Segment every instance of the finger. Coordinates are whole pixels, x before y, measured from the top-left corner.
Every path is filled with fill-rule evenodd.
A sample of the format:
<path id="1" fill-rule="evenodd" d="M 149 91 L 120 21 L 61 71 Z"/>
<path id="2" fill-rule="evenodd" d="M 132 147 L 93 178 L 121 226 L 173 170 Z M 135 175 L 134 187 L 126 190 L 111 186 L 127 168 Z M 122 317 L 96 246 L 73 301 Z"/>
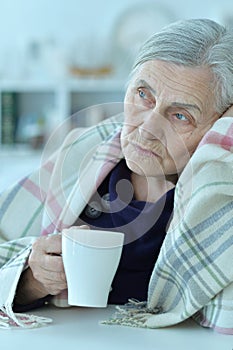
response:
<path id="1" fill-rule="evenodd" d="M 56 272 L 46 271 L 46 273 L 40 275 L 40 281 L 45 285 L 53 284 L 55 286 L 62 286 L 62 288 L 65 288 L 67 285 L 66 277 L 65 273 L 61 272 Z"/>
<path id="2" fill-rule="evenodd" d="M 57 269 L 51 270 L 50 265 L 46 265 L 45 267 L 43 266 L 37 266 L 35 269 L 31 268 L 34 278 L 42 283 L 47 288 L 47 284 L 62 285 L 63 290 L 66 286 L 66 276 L 62 265 L 62 269 Z"/>
<path id="3" fill-rule="evenodd" d="M 32 271 L 35 278 L 40 281 L 41 281 L 42 277 L 49 273 L 54 274 L 52 273 L 62 274 L 62 280 L 64 280 L 65 273 L 64 270 L 63 261 L 61 256 L 56 256 L 44 253 L 37 250 L 33 251 L 32 251 L 29 257 L 28 263 Z M 59 276 L 54 278 L 55 279 L 59 279 Z"/>
<path id="4" fill-rule="evenodd" d="M 76 228 L 81 229 L 90 229 L 90 226 L 86 225 L 82 225 L 80 226 L 76 226 Z"/>
<path id="5" fill-rule="evenodd" d="M 82 225 L 78 226 L 73 226 L 69 228 L 82 229 L 90 229 L 90 226 L 86 225 Z"/>
<path id="6" fill-rule="evenodd" d="M 57 256 L 45 255 L 43 260 L 41 261 L 41 265 L 40 265 L 45 271 L 58 272 L 64 272 L 64 269 L 63 260 L 61 256 Z"/>
<path id="7" fill-rule="evenodd" d="M 49 285 L 48 285 L 46 289 L 48 294 L 53 295 L 57 295 L 62 292 L 62 291 L 67 289 L 67 286 L 61 286 L 63 285 L 57 286 L 56 286 L 53 284 Z"/>
<path id="8" fill-rule="evenodd" d="M 38 275 L 55 274 L 65 274 L 64 269 L 62 258 L 57 256 L 44 255 L 43 259 L 40 259 L 39 263 L 37 259 L 33 259 L 33 255 L 29 262 L 29 264 L 31 267 L 33 272 L 37 274 Z M 54 278 L 55 279 L 58 277 Z"/>
<path id="9" fill-rule="evenodd" d="M 45 236 L 39 238 L 34 242 L 32 246 L 32 250 L 35 251 L 42 253 L 53 254 L 57 254 L 57 255 L 61 254 L 62 246 L 61 239 L 61 235 L 59 234 L 55 235 Z"/>

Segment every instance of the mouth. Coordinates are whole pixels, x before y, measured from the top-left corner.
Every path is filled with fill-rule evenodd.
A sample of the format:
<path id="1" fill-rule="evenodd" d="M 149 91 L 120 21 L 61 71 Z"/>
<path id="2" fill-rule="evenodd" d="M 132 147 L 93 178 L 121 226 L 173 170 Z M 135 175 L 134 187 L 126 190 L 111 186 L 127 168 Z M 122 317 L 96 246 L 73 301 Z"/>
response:
<path id="1" fill-rule="evenodd" d="M 139 154 L 143 156 L 150 157 L 162 157 L 159 154 L 153 151 L 147 149 L 135 143 L 132 143 L 132 144 Z"/>

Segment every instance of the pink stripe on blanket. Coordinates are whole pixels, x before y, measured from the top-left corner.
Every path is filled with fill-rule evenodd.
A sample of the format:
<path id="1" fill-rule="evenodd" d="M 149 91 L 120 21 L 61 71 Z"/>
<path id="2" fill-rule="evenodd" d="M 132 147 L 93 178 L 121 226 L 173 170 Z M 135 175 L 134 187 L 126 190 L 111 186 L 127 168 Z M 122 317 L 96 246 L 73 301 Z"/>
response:
<path id="1" fill-rule="evenodd" d="M 62 208 L 59 203 L 56 196 L 55 196 L 50 192 L 49 191 L 47 198 L 48 198 L 47 203 L 47 205 L 53 213 L 56 218 L 58 218 L 62 210 Z"/>
<path id="2" fill-rule="evenodd" d="M 98 174 L 95 185 L 96 189 L 97 189 L 110 172 L 116 165 L 120 159 L 114 162 L 112 161 L 106 161 L 101 168 L 99 173 Z"/>
<path id="3" fill-rule="evenodd" d="M 56 229 L 56 225 L 53 223 L 51 223 L 51 224 L 47 226 L 47 227 L 42 230 L 41 235 L 44 236 L 54 233 Z"/>
<path id="4" fill-rule="evenodd" d="M 55 164 L 51 161 L 46 162 L 44 165 L 43 163 L 43 168 L 47 170 L 48 172 L 52 174 L 53 169 Z"/>
<path id="5" fill-rule="evenodd" d="M 47 227 L 42 230 L 41 235 L 44 236 L 49 234 L 62 232 L 63 229 L 68 228 L 72 225 L 70 223 L 69 225 L 64 223 L 60 220 L 55 219 L 54 221 L 50 223 Z"/>
<path id="6" fill-rule="evenodd" d="M 106 143 L 103 143 L 99 148 L 97 154 L 95 154 L 95 158 L 101 157 L 99 158 L 104 157 L 103 165 L 97 175 L 96 184 L 96 189 L 100 185 L 109 173 L 122 158 L 123 156 L 120 143 L 120 132 L 119 132 L 113 136 L 113 138 Z"/>
<path id="7" fill-rule="evenodd" d="M 207 328 L 211 328 L 215 330 L 216 332 L 224 334 L 233 335 L 233 329 L 232 327 L 226 328 L 228 327 L 221 327 L 216 325 L 212 322 L 211 321 L 206 319 L 202 313 L 200 313 L 200 317 L 203 318 L 200 322 L 200 325 Z"/>
<path id="8" fill-rule="evenodd" d="M 228 328 L 213 326 L 213 329 L 217 332 L 223 334 L 229 335 L 233 335 L 233 328 Z"/>
<path id="9" fill-rule="evenodd" d="M 203 138 L 199 145 L 199 147 L 200 147 L 206 144 L 213 144 L 221 146 L 224 149 L 230 151 L 233 146 L 233 124 L 232 124 L 225 135 L 223 135 L 213 130 L 208 132 Z"/>
<path id="10" fill-rule="evenodd" d="M 46 193 L 38 186 L 32 181 L 28 178 L 23 182 L 22 183 L 22 187 L 27 190 L 36 198 L 41 202 L 43 202 L 46 197 Z"/>

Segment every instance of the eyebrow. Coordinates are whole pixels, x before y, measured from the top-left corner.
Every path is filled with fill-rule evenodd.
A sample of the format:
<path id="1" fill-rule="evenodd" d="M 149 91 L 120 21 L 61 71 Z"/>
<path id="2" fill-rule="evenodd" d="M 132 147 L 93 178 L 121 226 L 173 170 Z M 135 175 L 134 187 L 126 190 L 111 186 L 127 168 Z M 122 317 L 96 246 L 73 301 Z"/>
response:
<path id="1" fill-rule="evenodd" d="M 172 102 L 171 105 L 176 107 L 180 107 L 189 109 L 193 109 L 198 110 L 201 114 L 202 112 L 198 105 L 194 104 L 185 103 L 179 102 Z M 143 79 L 138 79 L 140 80 L 136 80 L 135 84 L 140 86 L 141 85 L 149 90 L 154 94 L 156 94 L 156 90 L 155 90 Z"/>
<path id="2" fill-rule="evenodd" d="M 177 102 L 172 102 L 171 105 L 173 106 L 185 108 L 189 109 L 193 109 L 198 110 L 201 114 L 202 112 L 198 105 L 194 104 L 185 103 Z"/>
<path id="3" fill-rule="evenodd" d="M 146 88 L 152 92 L 154 94 L 156 94 L 156 91 L 143 79 L 138 79 L 137 81 L 136 79 L 135 85 L 139 85 L 140 87 L 140 85 Z"/>

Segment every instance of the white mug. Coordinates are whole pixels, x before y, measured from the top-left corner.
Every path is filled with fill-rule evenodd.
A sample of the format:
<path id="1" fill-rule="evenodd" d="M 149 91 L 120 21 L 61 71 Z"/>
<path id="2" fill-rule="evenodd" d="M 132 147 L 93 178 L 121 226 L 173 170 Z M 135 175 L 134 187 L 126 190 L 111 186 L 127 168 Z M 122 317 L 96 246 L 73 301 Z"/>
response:
<path id="1" fill-rule="evenodd" d="M 68 229 L 64 229 L 62 233 L 62 254 L 64 267 L 67 280 L 68 290 L 68 303 L 71 305 L 91 307 L 106 307 L 109 294 L 112 282 L 119 264 L 123 246 L 124 238 L 124 234 L 118 232 L 83 229 L 74 226 Z"/>

